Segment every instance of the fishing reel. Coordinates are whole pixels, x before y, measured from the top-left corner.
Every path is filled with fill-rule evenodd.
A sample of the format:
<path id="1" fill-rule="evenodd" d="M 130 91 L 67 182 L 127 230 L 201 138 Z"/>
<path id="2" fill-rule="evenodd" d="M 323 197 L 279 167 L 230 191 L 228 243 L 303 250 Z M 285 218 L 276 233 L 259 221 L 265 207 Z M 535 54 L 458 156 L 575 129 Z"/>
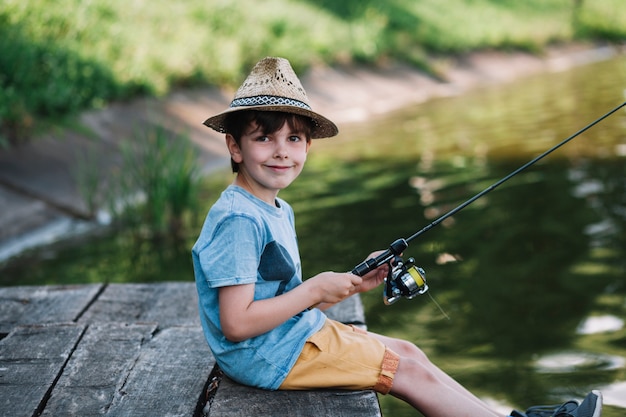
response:
<path id="1" fill-rule="evenodd" d="M 389 264 L 389 272 L 385 279 L 384 294 L 384 304 L 390 305 L 397 301 L 400 297 L 411 299 L 418 295 L 424 294 L 428 289 L 425 278 L 425 273 L 423 269 L 415 266 L 414 259 L 410 257 L 405 263 L 401 256 L 402 252 L 409 246 L 405 239 L 398 239 L 391 244 L 389 248 L 376 257 L 368 259 L 355 267 L 352 271 L 355 275 L 362 276 L 371 271 L 384 264 Z"/>
<path id="2" fill-rule="evenodd" d="M 409 258 L 405 263 L 400 256 L 396 256 L 390 264 L 391 268 L 389 270 L 388 275 L 385 279 L 384 295 L 384 303 L 389 306 L 402 297 L 411 299 L 418 295 L 424 294 L 428 289 L 425 278 L 425 271 L 421 268 L 415 265 L 415 259 Z"/>

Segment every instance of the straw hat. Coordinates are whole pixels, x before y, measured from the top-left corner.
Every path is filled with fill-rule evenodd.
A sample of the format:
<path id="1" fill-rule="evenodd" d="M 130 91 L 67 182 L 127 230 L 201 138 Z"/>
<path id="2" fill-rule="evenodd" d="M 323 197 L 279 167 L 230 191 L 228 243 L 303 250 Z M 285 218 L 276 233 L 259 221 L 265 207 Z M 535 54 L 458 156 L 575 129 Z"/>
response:
<path id="1" fill-rule="evenodd" d="M 311 118 L 315 125 L 312 132 L 312 139 L 329 137 L 337 135 L 338 129 L 334 123 L 311 109 L 306 93 L 288 60 L 283 58 L 267 57 L 257 63 L 242 85 L 238 89 L 228 109 L 206 120 L 202 123 L 219 132 L 226 133 L 224 126 L 224 120 L 227 114 L 237 111 L 246 110 L 279 111 L 298 114 Z"/>

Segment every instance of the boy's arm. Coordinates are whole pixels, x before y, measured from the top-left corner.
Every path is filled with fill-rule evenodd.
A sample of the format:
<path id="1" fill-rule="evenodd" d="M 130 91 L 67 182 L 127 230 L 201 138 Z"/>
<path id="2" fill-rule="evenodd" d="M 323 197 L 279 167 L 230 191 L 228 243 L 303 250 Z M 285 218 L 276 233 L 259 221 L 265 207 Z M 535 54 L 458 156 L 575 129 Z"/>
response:
<path id="1" fill-rule="evenodd" d="M 297 314 L 312 306 L 323 310 L 356 293 L 368 291 L 380 285 L 387 274 L 388 266 L 384 265 L 362 277 L 349 273 L 323 272 L 307 280 L 300 285 L 285 293 L 272 298 L 261 300 L 254 300 L 254 284 L 221 287 L 219 291 L 220 319 L 223 333 L 227 339 L 234 342 L 241 341 L 257 336 L 273 329 Z"/>
<path id="2" fill-rule="evenodd" d="M 323 272 L 307 280 L 300 285 L 285 293 L 272 298 L 260 300 L 254 300 L 254 284 L 220 287 L 219 294 L 220 321 L 223 333 L 227 339 L 234 342 L 241 341 L 257 336 L 273 329 L 297 314 L 313 305 L 323 304 L 334 304 L 355 293 L 363 282 L 363 278 L 350 273 Z"/>

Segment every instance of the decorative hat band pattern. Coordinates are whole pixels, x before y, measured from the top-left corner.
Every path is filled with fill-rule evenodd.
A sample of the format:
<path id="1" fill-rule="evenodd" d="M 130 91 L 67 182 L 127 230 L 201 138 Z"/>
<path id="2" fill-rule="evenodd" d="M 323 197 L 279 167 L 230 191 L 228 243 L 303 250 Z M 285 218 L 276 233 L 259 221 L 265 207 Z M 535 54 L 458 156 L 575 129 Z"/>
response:
<path id="1" fill-rule="evenodd" d="M 298 100 L 285 97 L 264 95 L 258 95 L 260 96 L 246 97 L 235 99 L 230 103 L 230 108 L 242 107 L 261 106 L 292 106 L 302 108 L 307 110 L 311 110 L 311 107 L 305 103 Z"/>

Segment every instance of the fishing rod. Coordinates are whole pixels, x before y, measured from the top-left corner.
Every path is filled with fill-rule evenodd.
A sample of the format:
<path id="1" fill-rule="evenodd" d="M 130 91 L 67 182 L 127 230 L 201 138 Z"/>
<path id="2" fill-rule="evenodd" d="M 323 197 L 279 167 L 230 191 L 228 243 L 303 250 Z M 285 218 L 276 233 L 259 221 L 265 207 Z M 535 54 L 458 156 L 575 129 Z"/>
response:
<path id="1" fill-rule="evenodd" d="M 402 238 L 395 240 L 386 250 L 376 257 L 370 258 L 355 266 L 351 272 L 356 275 L 362 276 L 386 263 L 390 266 L 388 275 L 385 280 L 384 297 L 385 304 L 390 305 L 402 297 L 412 299 L 417 295 L 424 294 L 428 289 L 425 278 L 425 273 L 423 269 L 416 266 L 414 258 L 409 258 L 406 262 L 401 258 L 401 254 L 408 246 L 410 242 L 460 211 L 513 177 L 526 169 L 613 114 L 626 105 L 624 102 L 562 141 L 528 162 L 493 184 L 435 220 L 406 239 Z"/>

